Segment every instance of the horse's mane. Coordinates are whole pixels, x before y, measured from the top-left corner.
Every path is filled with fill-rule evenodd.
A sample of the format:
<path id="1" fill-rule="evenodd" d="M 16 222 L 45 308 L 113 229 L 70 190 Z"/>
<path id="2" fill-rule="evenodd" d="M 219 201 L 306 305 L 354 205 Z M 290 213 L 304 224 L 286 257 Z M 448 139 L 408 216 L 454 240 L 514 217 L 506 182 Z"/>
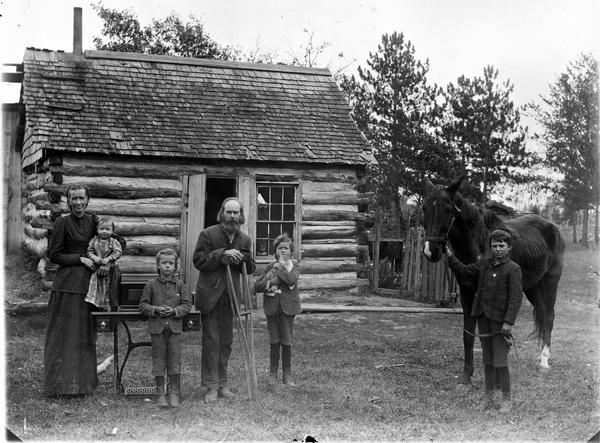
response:
<path id="1" fill-rule="evenodd" d="M 507 231 L 511 236 L 512 244 L 511 259 L 520 263 L 522 267 L 527 268 L 534 267 L 539 260 L 545 259 L 548 245 L 541 230 L 535 224 L 525 223 L 525 219 L 521 217 L 505 222 L 494 211 L 483 206 L 478 206 L 468 201 L 457 192 L 455 196 L 455 203 L 460 212 L 460 217 L 464 224 L 470 228 L 475 236 L 473 240 L 477 242 L 480 254 L 489 253 L 488 237 L 490 232 L 498 229 Z"/>
<path id="2" fill-rule="evenodd" d="M 515 211 L 514 209 L 503 203 L 493 200 L 489 200 L 483 205 L 485 209 L 491 209 L 494 213 L 503 215 L 510 216 L 514 215 Z"/>
<path id="3" fill-rule="evenodd" d="M 530 223 L 524 223 L 526 217 L 520 217 L 506 222 L 500 219 L 494 211 L 488 210 L 484 210 L 484 221 L 489 232 L 500 229 L 510 233 L 512 243 L 511 260 L 519 262 L 523 268 L 534 267 L 540 259 L 545 259 L 548 246 L 541 230 L 536 226 Z"/>
<path id="4" fill-rule="evenodd" d="M 454 201 L 456 208 L 460 211 L 458 216 L 464 225 L 468 227 L 473 236 L 473 240 L 476 244 L 478 255 L 484 254 L 486 250 L 486 246 L 488 234 L 483 218 L 483 214 L 482 210 L 472 203 L 467 200 L 457 191 L 454 197 Z"/>
<path id="5" fill-rule="evenodd" d="M 455 202 L 456 206 L 460 211 L 460 217 L 466 224 L 473 225 L 480 221 L 482 215 L 480 209 L 461 195 L 458 191 L 455 195 Z"/>

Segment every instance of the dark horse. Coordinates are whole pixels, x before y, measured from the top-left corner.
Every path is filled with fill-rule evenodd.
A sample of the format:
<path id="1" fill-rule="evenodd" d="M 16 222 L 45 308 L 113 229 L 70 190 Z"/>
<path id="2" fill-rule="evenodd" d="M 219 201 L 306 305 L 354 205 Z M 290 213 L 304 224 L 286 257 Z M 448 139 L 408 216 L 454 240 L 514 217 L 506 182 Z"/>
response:
<path id="1" fill-rule="evenodd" d="M 523 279 L 523 290 L 534 308 L 535 328 L 539 338 L 543 343 L 539 364 L 540 369 L 549 369 L 548 363 L 554 318 L 554 308 L 558 283 L 562 273 L 564 242 L 556 226 L 548 220 L 536 215 L 526 215 L 503 222 L 493 211 L 481 209 L 465 200 L 458 191 L 462 181 L 461 179 L 447 187 L 435 185 L 428 179 L 425 183 L 426 197 L 423 208 L 426 234 L 423 253 L 429 261 L 436 262 L 441 259 L 446 241 L 448 241 L 456 257 L 465 264 L 474 262 L 489 249 L 487 242 L 489 232 L 496 229 L 508 230 L 512 238 L 511 259 L 520 265 Z M 459 282 L 460 294 L 464 319 L 464 328 L 463 335 L 465 358 L 462 383 L 469 384 L 473 371 L 473 347 L 476 320 L 470 315 L 476 287 L 472 282 Z"/>

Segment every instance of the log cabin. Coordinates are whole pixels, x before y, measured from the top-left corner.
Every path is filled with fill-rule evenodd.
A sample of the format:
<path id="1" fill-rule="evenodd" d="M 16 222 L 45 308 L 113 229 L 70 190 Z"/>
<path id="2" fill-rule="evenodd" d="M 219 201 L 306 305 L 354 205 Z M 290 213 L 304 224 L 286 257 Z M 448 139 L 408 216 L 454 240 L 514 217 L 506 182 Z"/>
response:
<path id="1" fill-rule="evenodd" d="M 88 211 L 113 218 L 117 232 L 127 239 L 127 247 L 118 263 L 124 274 L 155 274 L 155 253 L 166 246 L 176 249 L 181 255 L 181 275 L 190 291 L 195 288 L 197 274 L 191 259 L 200 230 L 215 223 L 221 200 L 236 195 L 244 203 L 246 222 L 242 229 L 253 238 L 253 254 L 260 268 L 273 259 L 272 240 L 281 233 L 288 233 L 295 245 L 295 257 L 303 265 L 299 286 L 302 290 L 367 286 L 367 280 L 358 278 L 357 247 L 364 225 L 368 195 L 359 185 L 368 164 L 374 161 L 371 148 L 350 117 L 349 107 L 328 69 L 323 69 L 102 51 L 77 51 L 71 53 L 27 48 L 22 65 L 22 84 L 18 135 L 14 149 L 20 152 L 22 247 L 41 258 L 38 268 L 50 287 L 54 268 L 47 260 L 48 237 L 56 217 L 67 214 L 66 189 L 75 183 L 88 186 L 90 198 Z"/>

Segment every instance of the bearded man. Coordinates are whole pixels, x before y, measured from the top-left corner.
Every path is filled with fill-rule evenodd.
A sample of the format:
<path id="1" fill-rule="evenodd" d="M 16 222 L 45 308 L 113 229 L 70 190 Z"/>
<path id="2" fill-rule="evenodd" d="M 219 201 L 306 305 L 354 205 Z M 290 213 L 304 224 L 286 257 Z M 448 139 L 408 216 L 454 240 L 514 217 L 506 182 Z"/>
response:
<path id="1" fill-rule="evenodd" d="M 205 393 L 205 403 L 211 403 L 220 398 L 231 399 L 234 395 L 227 386 L 227 367 L 233 343 L 233 314 L 230 305 L 227 283 L 226 267 L 230 266 L 236 293 L 240 293 L 240 282 L 241 264 L 246 263 L 248 273 L 252 274 L 256 268 L 250 252 L 252 239 L 238 229 L 245 223 L 243 207 L 238 198 L 230 197 L 223 201 L 217 217 L 219 224 L 208 227 L 200 233 L 193 256 L 193 264 L 199 271 L 195 300 L 195 306 L 201 312 L 202 328 L 201 386 Z"/>

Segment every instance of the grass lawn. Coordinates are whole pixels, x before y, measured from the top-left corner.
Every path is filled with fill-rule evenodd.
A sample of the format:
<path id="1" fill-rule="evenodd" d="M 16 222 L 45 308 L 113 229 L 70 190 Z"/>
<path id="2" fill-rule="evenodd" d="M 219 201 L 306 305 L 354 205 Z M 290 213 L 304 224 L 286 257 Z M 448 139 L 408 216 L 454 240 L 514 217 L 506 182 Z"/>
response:
<path id="1" fill-rule="evenodd" d="M 501 417 L 497 410 L 480 412 L 475 409 L 482 391 L 482 372 L 478 364 L 471 387 L 457 387 L 456 380 L 462 369 L 462 316 L 448 314 L 362 313 L 304 314 L 296 317 L 292 367 L 297 387 L 268 384 L 268 341 L 264 316 L 257 313 L 254 317 L 260 399 L 252 403 L 245 399 L 245 380 L 237 336 L 230 365 L 231 389 L 240 395 L 233 401 L 220 401 L 210 407 L 202 403 L 200 393 L 200 332 L 188 332 L 184 336 L 183 401 L 178 410 L 162 410 L 146 398 L 111 395 L 111 372 L 101 375 L 97 394 L 88 399 L 56 401 L 41 396 L 44 329 L 44 316 L 5 316 L 7 385 L 6 406 L 7 427 L 24 440 L 291 440 L 310 434 L 320 441 L 331 440 L 586 440 L 600 430 L 599 375 L 600 314 L 598 293 L 599 271 L 598 250 L 584 250 L 569 244 L 557 301 L 550 373 L 539 373 L 535 365 L 541 348 L 536 338 L 529 336 L 533 328 L 531 305 L 524 301 L 515 330 L 516 350 L 511 350 L 511 375 L 515 407 L 511 413 Z M 125 386 L 152 386 L 150 348 L 138 348 L 133 351 L 124 379 Z M 100 361 L 112 352 L 112 333 L 98 336 L 98 357 Z M 137 340 L 146 338 L 145 325 L 139 322 L 132 329 Z M 403 364 L 378 370 L 376 365 Z M 481 353 L 477 343 L 475 358 L 480 363 Z"/>

